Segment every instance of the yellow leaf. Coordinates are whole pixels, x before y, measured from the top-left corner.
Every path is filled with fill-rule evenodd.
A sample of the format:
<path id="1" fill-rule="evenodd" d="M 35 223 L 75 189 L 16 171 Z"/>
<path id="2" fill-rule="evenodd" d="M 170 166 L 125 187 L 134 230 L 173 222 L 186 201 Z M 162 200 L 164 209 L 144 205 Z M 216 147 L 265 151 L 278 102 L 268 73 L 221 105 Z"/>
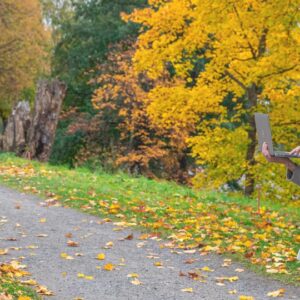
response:
<path id="1" fill-rule="evenodd" d="M 255 298 L 251 296 L 249 296 L 241 295 L 239 298 L 239 300 L 255 300 Z"/>
<path id="2" fill-rule="evenodd" d="M 228 281 L 231 282 L 237 281 L 239 278 L 238 276 L 234 276 L 232 277 L 228 277 Z"/>
<path id="3" fill-rule="evenodd" d="M 129 278 L 136 278 L 140 276 L 136 273 L 131 273 L 126 276 Z"/>
<path id="4" fill-rule="evenodd" d="M 180 290 L 183 292 L 193 293 L 193 288 L 184 288 Z"/>
<path id="5" fill-rule="evenodd" d="M 132 284 L 137 285 L 141 285 L 142 284 L 137 278 L 133 278 L 135 279 L 131 281 Z"/>
<path id="6" fill-rule="evenodd" d="M 22 284 L 34 286 L 35 285 L 37 285 L 37 282 L 35 280 L 31 279 L 28 280 L 22 281 L 21 282 Z"/>
<path id="7" fill-rule="evenodd" d="M 20 296 L 19 295 L 18 300 L 30 300 L 33 298 L 26 296 Z"/>
<path id="8" fill-rule="evenodd" d="M 77 276 L 79 278 L 84 278 L 86 276 L 82 273 L 78 273 Z"/>
<path id="9" fill-rule="evenodd" d="M 37 291 L 36 289 L 37 293 L 38 293 L 42 295 L 49 296 L 51 296 L 55 294 L 51 291 L 46 288 L 48 287 L 42 286 L 38 286 Z"/>
<path id="10" fill-rule="evenodd" d="M 68 260 L 73 260 L 74 258 L 66 253 L 62 253 L 60 254 L 61 258 Z"/>
<path id="11" fill-rule="evenodd" d="M 7 249 L 0 249 L 0 255 L 5 255 L 9 252 L 8 251 Z"/>
<path id="12" fill-rule="evenodd" d="M 201 268 L 202 271 L 211 272 L 215 271 L 214 270 L 209 268 L 208 266 L 203 266 L 205 267 Z"/>
<path id="13" fill-rule="evenodd" d="M 103 269 L 107 271 L 111 271 L 115 269 L 115 266 L 113 264 L 109 263 L 105 265 L 104 264 Z"/>
<path id="14" fill-rule="evenodd" d="M 162 266 L 162 263 L 157 261 L 158 262 L 154 262 L 154 265 L 159 267 Z"/>
<path id="15" fill-rule="evenodd" d="M 106 245 L 102 248 L 108 249 L 112 248 L 114 244 L 112 243 L 114 242 L 110 241 L 106 243 Z"/>
<path id="16" fill-rule="evenodd" d="M 267 296 L 272 297 L 282 297 L 284 295 L 285 291 L 285 289 L 281 288 L 283 289 L 281 289 L 271 292 L 268 293 Z"/>
<path id="17" fill-rule="evenodd" d="M 40 223 L 45 223 L 46 222 L 46 218 L 41 218 L 40 221 Z"/>
<path id="18" fill-rule="evenodd" d="M 101 253 L 97 255 L 97 259 L 100 260 L 104 260 L 105 258 L 105 254 L 103 253 Z"/>

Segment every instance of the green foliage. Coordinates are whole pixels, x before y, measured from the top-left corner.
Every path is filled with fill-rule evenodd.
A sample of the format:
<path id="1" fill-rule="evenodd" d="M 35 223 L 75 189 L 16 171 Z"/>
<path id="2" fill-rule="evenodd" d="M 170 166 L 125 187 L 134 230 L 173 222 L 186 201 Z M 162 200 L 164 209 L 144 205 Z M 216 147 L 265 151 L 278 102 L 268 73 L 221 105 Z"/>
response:
<path id="1" fill-rule="evenodd" d="M 66 164 L 73 168 L 74 164 L 74 158 L 76 154 L 79 150 L 84 144 L 84 132 L 78 131 L 72 134 L 68 134 L 67 131 L 70 121 L 65 121 L 59 123 L 57 130 L 55 139 L 52 150 L 51 156 L 49 162 L 55 164 Z"/>
<path id="2" fill-rule="evenodd" d="M 92 112 L 93 110 L 90 101 L 92 93 L 94 89 L 88 82 L 92 74 L 90 73 L 105 57 L 108 45 L 133 34 L 136 34 L 139 26 L 132 23 L 126 23 L 120 19 L 120 13 L 124 11 L 129 13 L 135 7 L 143 5 L 146 1 L 144 0 L 134 0 L 129 2 L 120 0 L 113 1 L 105 0 L 93 0 L 89 1 L 76 1 L 72 2 L 73 17 L 62 20 L 60 26 L 60 40 L 56 46 L 54 58 L 54 74 L 58 76 L 68 84 L 68 95 L 65 104 L 79 106 L 82 110 Z"/>

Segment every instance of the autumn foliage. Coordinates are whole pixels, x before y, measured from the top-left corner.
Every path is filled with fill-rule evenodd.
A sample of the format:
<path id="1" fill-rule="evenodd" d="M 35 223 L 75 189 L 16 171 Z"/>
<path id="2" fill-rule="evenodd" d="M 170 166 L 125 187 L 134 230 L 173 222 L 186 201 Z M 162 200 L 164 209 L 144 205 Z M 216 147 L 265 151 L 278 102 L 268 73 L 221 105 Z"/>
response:
<path id="1" fill-rule="evenodd" d="M 172 86 L 158 85 L 149 93 L 148 113 L 164 128 L 178 124 L 195 124 L 198 134 L 187 139 L 197 163 L 206 170 L 195 177 L 194 181 L 197 187 L 217 188 L 226 184 L 244 187 L 246 194 L 253 194 L 256 183 L 262 185 L 265 192 L 270 192 L 275 182 L 278 188 L 274 194 L 288 199 L 297 193 L 291 186 L 284 182 L 283 170 L 265 164 L 256 153 L 256 134 L 253 113 L 257 111 L 269 113 L 273 125 L 274 137 L 277 146 L 287 145 L 291 148 L 297 145 L 299 138 L 299 79 L 300 57 L 299 48 L 300 38 L 298 1 L 214 1 L 182 0 L 160 1 L 151 0 L 148 8 L 134 11 L 131 15 L 124 15 L 123 19 L 133 21 L 142 25 L 141 33 L 138 38 L 137 49 L 134 58 L 136 69 L 147 73 L 150 78 L 156 79 L 168 69 L 172 69 L 174 80 L 177 84 Z"/>
<path id="2" fill-rule="evenodd" d="M 120 42 L 110 47 L 109 53 L 106 62 L 99 66 L 95 72 L 102 74 L 91 83 L 98 85 L 92 100 L 94 108 L 98 113 L 87 123 L 72 125 L 70 129 L 75 130 L 83 129 L 88 133 L 87 144 L 89 149 L 83 148 L 76 158 L 86 157 L 91 145 L 95 145 L 94 149 L 98 149 L 98 153 L 103 153 L 103 148 L 113 156 L 113 165 L 127 170 L 131 173 L 140 174 L 145 174 L 149 176 L 163 175 L 173 179 L 184 180 L 187 165 L 184 166 L 187 132 L 176 128 L 165 128 L 158 126 L 153 122 L 147 112 L 149 91 L 160 82 L 164 82 L 168 85 L 172 84 L 168 75 L 155 81 L 150 79 L 144 72 L 136 72 L 132 62 L 132 58 L 135 52 L 134 40 Z M 101 152 L 100 145 L 103 147 Z"/>
<path id="3" fill-rule="evenodd" d="M 42 14 L 39 2 L 38 0 L 1 0 L 0 5 L 0 100 L 0 113 L 2 117 L 7 117 L 11 109 L 12 104 L 21 98 L 26 90 L 34 89 L 35 83 L 39 75 L 44 74 L 47 70 L 49 64 L 47 60 L 47 48 L 49 45 L 49 35 L 42 22 Z M 30 99 L 21 99 L 25 101 Z"/>
<path id="4" fill-rule="evenodd" d="M 141 25 L 139 33 L 109 46 L 105 60 L 87 72 L 94 78 L 90 83 L 94 90 L 92 104 L 95 111 L 92 115 L 86 112 L 80 115 L 70 127 L 72 133 L 84 128 L 85 142 L 75 158 L 79 163 L 93 156 L 104 162 L 131 172 L 177 179 L 184 182 L 192 180 L 196 188 L 238 190 L 253 196 L 261 189 L 264 196 L 286 200 L 300 198 L 296 187 L 286 181 L 283 168 L 267 163 L 258 152 L 256 133 L 253 114 L 258 111 L 268 113 L 271 120 L 274 141 L 277 148 L 291 149 L 297 145 L 299 137 L 299 100 L 300 32 L 297 20 L 299 15 L 297 2 L 283 1 L 246 1 L 242 2 L 182 0 L 158 1 L 148 1 L 148 7 L 136 9 L 131 14 L 121 13 L 123 20 Z"/>
<path id="5" fill-rule="evenodd" d="M 248 195 L 255 195 L 260 189 L 264 196 L 284 200 L 299 199 L 297 187 L 286 181 L 283 168 L 267 163 L 258 152 L 256 133 L 253 114 L 258 111 L 270 114 L 275 146 L 281 150 L 290 150 L 299 143 L 299 104 L 300 38 L 298 1 L 279 0 L 273 1 L 250 0 L 246 1 L 154 0 L 137 0 L 128 4 L 121 1 L 112 2 L 95 0 L 87 2 L 67 2 L 62 6 L 56 1 L 43 1 L 44 21 L 52 30 L 56 44 L 53 53 L 53 75 L 59 77 L 68 83 L 69 89 L 53 152 L 54 161 L 69 163 L 76 165 L 94 161 L 95 165 L 110 169 L 120 168 L 131 173 L 173 179 L 183 182 L 192 182 L 196 188 L 205 189 L 240 191 Z M 45 67 L 45 42 L 49 40 L 42 19 L 39 2 L 34 0 L 18 1 L 3 0 L 0 5 L 0 94 L 1 114 L 5 117 L 14 102 L 33 86 L 34 81 Z"/>

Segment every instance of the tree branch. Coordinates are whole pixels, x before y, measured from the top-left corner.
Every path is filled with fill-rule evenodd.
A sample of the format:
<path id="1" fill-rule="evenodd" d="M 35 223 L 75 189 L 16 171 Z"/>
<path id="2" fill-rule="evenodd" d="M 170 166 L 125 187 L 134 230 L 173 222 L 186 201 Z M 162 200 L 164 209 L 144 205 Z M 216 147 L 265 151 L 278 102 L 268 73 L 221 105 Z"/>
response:
<path id="1" fill-rule="evenodd" d="M 291 67 L 279 70 L 275 72 L 270 73 L 263 76 L 259 76 L 258 78 L 260 79 L 264 79 L 269 77 L 275 75 L 283 74 L 284 73 L 292 70 L 297 66 L 299 65 L 297 64 Z"/>
<path id="2" fill-rule="evenodd" d="M 241 87 L 245 90 L 247 90 L 247 87 L 239 80 L 232 74 L 227 70 L 225 71 L 225 75 L 226 75 L 234 81 Z"/>
<path id="3" fill-rule="evenodd" d="M 241 19 L 235 4 L 233 6 L 235 12 L 240 25 L 240 27 L 243 33 L 244 37 L 246 40 L 250 49 L 251 55 L 252 53 L 253 58 L 256 58 L 256 52 L 253 47 L 249 40 L 249 39 L 246 33 Z"/>

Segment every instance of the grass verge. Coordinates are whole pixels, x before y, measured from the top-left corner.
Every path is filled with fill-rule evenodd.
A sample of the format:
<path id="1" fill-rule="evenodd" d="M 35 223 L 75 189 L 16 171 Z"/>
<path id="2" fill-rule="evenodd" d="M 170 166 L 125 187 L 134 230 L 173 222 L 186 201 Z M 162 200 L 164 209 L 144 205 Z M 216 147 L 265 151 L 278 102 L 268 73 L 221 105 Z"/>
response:
<path id="1" fill-rule="evenodd" d="M 18 299 L 25 300 L 41 300 L 42 298 L 32 289 L 26 286 L 15 280 L 8 277 L 4 277 L 0 276 L 0 295 L 2 294 L 7 295 L 7 298 L 3 298 L 6 299 L 13 299 L 20 300 Z"/>
<path id="2" fill-rule="evenodd" d="M 198 192 L 188 188 L 164 181 L 159 182 L 141 177 L 135 178 L 122 174 L 93 173 L 86 169 L 82 168 L 71 170 L 63 166 L 53 166 L 25 160 L 9 154 L 0 154 L 0 182 L 8 186 L 30 193 L 38 194 L 42 197 L 49 198 L 53 201 L 58 200 L 66 206 L 82 210 L 88 213 L 100 216 L 106 221 L 117 221 L 119 225 L 136 227 L 149 235 L 157 235 L 169 240 L 164 246 L 172 248 L 193 249 L 202 253 L 212 252 L 232 256 L 244 263 L 253 270 L 267 274 L 283 281 L 299 285 L 300 281 L 300 264 L 296 259 L 300 241 L 299 221 L 300 213 L 298 208 L 287 204 L 274 203 L 270 201 L 264 200 L 260 213 L 257 212 L 255 200 L 213 192 Z"/>

